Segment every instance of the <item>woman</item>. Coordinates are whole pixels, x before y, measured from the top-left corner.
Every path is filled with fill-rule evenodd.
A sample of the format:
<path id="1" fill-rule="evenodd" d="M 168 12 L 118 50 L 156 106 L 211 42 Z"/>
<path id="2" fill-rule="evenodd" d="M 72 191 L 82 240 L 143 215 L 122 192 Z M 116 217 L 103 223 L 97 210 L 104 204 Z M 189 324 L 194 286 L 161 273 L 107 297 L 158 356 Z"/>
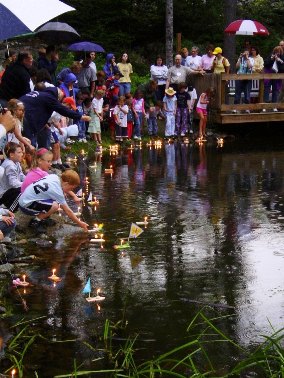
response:
<path id="1" fill-rule="evenodd" d="M 103 65 L 103 70 L 105 73 L 105 79 L 113 78 L 115 74 L 115 73 L 119 72 L 119 70 L 115 61 L 115 57 L 113 53 L 108 53 L 106 57 L 106 62 L 104 66 Z"/>
<path id="2" fill-rule="evenodd" d="M 213 54 L 214 48 L 211 44 L 207 46 L 206 50 L 206 54 L 203 55 L 201 59 L 201 66 L 203 70 L 207 73 L 212 73 L 213 71 L 213 62 L 215 58 L 215 55 Z"/>
<path id="3" fill-rule="evenodd" d="M 119 96 L 123 96 L 128 95 L 131 91 L 131 81 L 130 76 L 133 72 L 132 66 L 128 59 L 128 55 L 127 53 L 123 53 L 121 60 L 121 62 L 117 64 L 117 66 L 122 76 L 119 80 L 119 87 L 120 85 L 119 92 Z"/>
<path id="4" fill-rule="evenodd" d="M 263 71 L 264 65 L 264 61 L 262 57 L 260 56 L 259 51 L 257 47 L 252 46 L 250 50 L 251 54 L 250 54 L 251 56 L 254 60 L 254 64 L 252 68 L 252 73 L 260 73 Z"/>
<path id="5" fill-rule="evenodd" d="M 273 50 L 272 54 L 264 61 L 264 73 L 284 73 L 284 57 L 283 50 L 281 46 L 276 46 Z M 272 97 L 271 102 L 275 104 L 278 100 L 280 90 L 282 84 L 282 80 L 268 79 L 264 79 L 264 102 L 269 102 L 269 96 L 271 86 L 272 88 Z M 279 110 L 275 107 L 272 111 L 276 112 Z M 264 108 L 263 111 L 267 111 Z"/>
<path id="6" fill-rule="evenodd" d="M 157 56 L 155 62 L 155 64 L 150 66 L 151 80 L 152 80 L 157 82 L 157 86 L 156 95 L 158 101 L 162 101 L 164 96 L 165 92 L 166 83 L 168 70 L 167 66 L 163 64 L 163 60 L 161 56 Z"/>

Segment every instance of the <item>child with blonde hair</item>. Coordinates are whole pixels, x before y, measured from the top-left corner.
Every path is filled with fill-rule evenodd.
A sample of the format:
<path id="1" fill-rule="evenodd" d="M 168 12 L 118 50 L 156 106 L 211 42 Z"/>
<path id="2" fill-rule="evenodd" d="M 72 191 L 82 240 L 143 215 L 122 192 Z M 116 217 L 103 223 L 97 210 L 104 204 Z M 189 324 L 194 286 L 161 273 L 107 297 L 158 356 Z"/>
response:
<path id="1" fill-rule="evenodd" d="M 88 224 L 80 220 L 67 204 L 64 193 L 68 193 L 80 185 L 80 178 L 77 172 L 70 169 L 62 173 L 61 178 L 54 174 L 51 174 L 29 185 L 22 194 L 19 201 L 20 208 L 23 213 L 34 217 L 29 224 L 30 227 L 40 233 L 46 232 L 46 225 L 43 221 L 48 218 L 58 210 L 59 205 L 69 218 L 79 225 L 82 228 L 87 232 Z"/>
<path id="2" fill-rule="evenodd" d="M 99 146 L 102 142 L 101 137 L 101 123 L 103 120 L 103 99 L 105 92 L 102 90 L 95 90 L 95 95 L 92 101 L 92 111 L 90 112 L 91 120 L 89 123 L 88 132 L 89 133 L 92 140 L 96 141 Z"/>

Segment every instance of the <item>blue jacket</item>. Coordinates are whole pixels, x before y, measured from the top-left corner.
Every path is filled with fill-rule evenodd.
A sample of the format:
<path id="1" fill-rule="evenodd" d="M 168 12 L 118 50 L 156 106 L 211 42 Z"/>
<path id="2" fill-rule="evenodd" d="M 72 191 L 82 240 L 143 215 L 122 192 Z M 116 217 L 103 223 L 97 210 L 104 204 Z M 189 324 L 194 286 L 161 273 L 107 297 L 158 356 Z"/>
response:
<path id="1" fill-rule="evenodd" d="M 112 57 L 113 59 L 114 54 L 110 53 L 106 55 L 106 62 L 104 66 L 103 67 L 103 71 L 104 71 L 106 75 L 106 79 L 107 79 L 113 76 L 114 74 L 119 72 L 119 70 L 117 66 L 113 66 L 111 63 Z"/>
<path id="2" fill-rule="evenodd" d="M 22 96 L 19 100 L 23 102 L 25 107 L 24 132 L 25 136 L 31 138 L 44 128 L 52 114 L 54 110 L 63 116 L 71 118 L 75 120 L 80 120 L 82 115 L 72 110 L 69 110 L 66 106 L 62 105 L 58 98 L 58 89 L 55 87 L 50 87 L 40 92 L 34 91 Z"/>

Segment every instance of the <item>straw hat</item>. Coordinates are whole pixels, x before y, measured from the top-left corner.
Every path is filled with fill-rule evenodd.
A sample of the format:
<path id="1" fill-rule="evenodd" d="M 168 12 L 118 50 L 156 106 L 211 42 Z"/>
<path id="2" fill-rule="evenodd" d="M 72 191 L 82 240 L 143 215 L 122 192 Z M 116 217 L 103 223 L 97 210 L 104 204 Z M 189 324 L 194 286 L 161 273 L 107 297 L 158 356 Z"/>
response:
<path id="1" fill-rule="evenodd" d="M 171 87 L 169 87 L 169 88 L 165 90 L 165 93 L 170 96 L 172 96 L 176 94 L 176 90 L 175 92 L 174 89 Z"/>

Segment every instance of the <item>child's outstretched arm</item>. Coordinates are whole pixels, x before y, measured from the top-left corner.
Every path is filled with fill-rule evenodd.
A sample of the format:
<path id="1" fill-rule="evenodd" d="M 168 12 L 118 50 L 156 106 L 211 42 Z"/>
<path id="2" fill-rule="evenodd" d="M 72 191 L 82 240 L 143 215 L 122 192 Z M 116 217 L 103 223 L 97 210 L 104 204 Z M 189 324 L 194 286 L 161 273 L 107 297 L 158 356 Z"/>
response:
<path id="1" fill-rule="evenodd" d="M 67 204 L 63 204 L 65 205 L 61 205 L 61 207 L 68 217 L 76 223 L 82 228 L 86 231 L 88 230 L 89 225 L 86 223 L 80 220 L 69 207 Z"/>

